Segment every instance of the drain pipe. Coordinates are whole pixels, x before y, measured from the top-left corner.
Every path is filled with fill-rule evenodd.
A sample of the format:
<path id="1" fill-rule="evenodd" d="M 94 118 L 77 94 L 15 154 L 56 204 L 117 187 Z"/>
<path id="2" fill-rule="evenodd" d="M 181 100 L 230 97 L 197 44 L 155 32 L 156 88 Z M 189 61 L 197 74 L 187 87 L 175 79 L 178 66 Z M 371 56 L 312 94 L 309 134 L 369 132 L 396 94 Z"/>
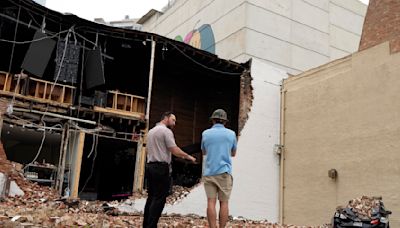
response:
<path id="1" fill-rule="evenodd" d="M 280 161 L 280 176 L 279 205 L 279 223 L 283 225 L 284 217 L 284 191 L 285 187 L 284 182 L 284 173 L 285 151 L 285 137 L 286 133 L 285 128 L 285 114 L 286 108 L 285 104 L 286 98 L 286 94 L 287 90 L 284 89 L 284 83 L 282 83 L 281 90 L 281 94 L 280 121 L 280 143 L 279 147 Z"/>

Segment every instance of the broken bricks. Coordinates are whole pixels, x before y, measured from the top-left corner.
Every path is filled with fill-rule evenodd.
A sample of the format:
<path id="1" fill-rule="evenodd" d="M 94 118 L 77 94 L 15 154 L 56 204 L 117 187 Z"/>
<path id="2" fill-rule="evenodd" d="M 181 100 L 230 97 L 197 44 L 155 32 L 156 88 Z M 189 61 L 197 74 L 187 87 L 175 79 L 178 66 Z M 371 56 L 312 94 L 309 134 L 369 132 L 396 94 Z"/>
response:
<path id="1" fill-rule="evenodd" d="M 24 193 L 24 195 L 12 197 L 5 197 L 0 204 L 0 227 L 89 227 L 99 227 L 103 228 L 114 227 L 142 227 L 143 215 L 136 211 L 130 213 L 122 212 L 117 209 L 124 205 L 129 205 L 134 204 L 135 199 L 146 197 L 146 193 L 140 194 L 135 194 L 129 199 L 122 202 L 114 201 L 110 202 L 90 201 L 83 201 L 75 199 L 61 199 L 57 192 L 49 187 L 41 186 L 35 183 L 30 182 L 24 178 L 18 165 L 13 165 L 7 161 L 2 160 L 1 171 L 7 171 L 11 179 L 15 181 Z M 159 223 L 159 227 L 209 227 L 206 218 L 195 215 L 188 215 L 184 216 L 175 214 L 162 216 Z M 300 227 L 305 228 L 305 226 L 284 225 L 274 224 L 267 221 L 253 221 L 238 217 L 229 219 L 228 227 L 255 227 L 290 228 Z M 169 204 L 173 204 L 187 196 L 191 189 L 178 186 L 173 186 L 173 194 L 169 196 L 167 200 Z"/>

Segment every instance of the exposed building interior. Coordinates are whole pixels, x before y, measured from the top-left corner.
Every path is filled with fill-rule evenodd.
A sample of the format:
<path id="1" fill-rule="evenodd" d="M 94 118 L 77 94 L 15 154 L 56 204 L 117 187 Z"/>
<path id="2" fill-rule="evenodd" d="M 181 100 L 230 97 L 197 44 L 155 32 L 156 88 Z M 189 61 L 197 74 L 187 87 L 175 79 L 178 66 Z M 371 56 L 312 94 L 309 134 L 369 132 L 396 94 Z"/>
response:
<path id="1" fill-rule="evenodd" d="M 162 113 L 166 111 L 173 111 L 177 117 L 177 124 L 174 131 L 177 144 L 200 161 L 195 165 L 177 158 L 173 160 L 174 184 L 191 187 L 199 181 L 202 169 L 200 145 L 202 131 L 210 127 L 209 116 L 215 108 L 224 108 L 228 113 L 229 120 L 228 127 L 239 133 L 239 119 L 247 114 L 238 112 L 243 109 L 240 101 L 244 93 L 243 80 L 248 82 L 250 63 L 240 64 L 219 58 L 215 55 L 194 48 L 181 42 L 149 33 L 110 27 L 81 19 L 74 15 L 65 15 L 48 9 L 28 0 L 5 0 L 0 3 L 0 108 L 3 117 L 1 123 L 1 140 L 4 144 L 8 159 L 23 164 L 28 179 L 55 187 L 60 193 L 70 192 L 71 196 L 91 199 L 112 200 L 126 197 L 145 188 L 145 176 L 144 172 L 146 137 L 146 132 L 158 122 Z"/>

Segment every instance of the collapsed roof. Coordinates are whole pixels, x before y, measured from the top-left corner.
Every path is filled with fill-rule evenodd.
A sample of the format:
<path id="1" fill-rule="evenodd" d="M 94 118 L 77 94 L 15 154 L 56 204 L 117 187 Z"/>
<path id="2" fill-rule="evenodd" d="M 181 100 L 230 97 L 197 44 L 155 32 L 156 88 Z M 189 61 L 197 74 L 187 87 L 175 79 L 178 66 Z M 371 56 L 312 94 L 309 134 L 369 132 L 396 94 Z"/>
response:
<path id="1" fill-rule="evenodd" d="M 28 0 L 5 0 L 0 2 L 0 73 L 0 96 L 12 103 L 19 101 L 20 107 L 15 108 L 11 120 L 34 121 L 33 125 L 46 132 L 36 135 L 44 138 L 49 129 L 60 134 L 53 139 L 55 145 L 64 140 L 61 134 L 65 128 L 40 126 L 41 121 L 47 121 L 56 126 L 65 126 L 67 118 L 73 130 L 85 130 L 85 134 L 93 134 L 93 139 L 90 137 L 82 138 L 83 155 L 81 181 L 81 187 L 85 179 L 90 179 L 93 171 L 92 158 L 88 159 L 94 146 L 100 143 L 98 162 L 102 161 L 109 165 L 111 161 L 117 161 L 119 157 L 129 156 L 132 160 L 125 168 L 130 170 L 137 165 L 139 146 L 135 133 L 142 135 L 158 121 L 161 113 L 170 110 L 176 114 L 178 119 L 175 134 L 178 145 L 201 157 L 199 145 L 202 131 L 210 126 L 209 116 L 216 108 L 224 108 L 228 113 L 229 127 L 238 133 L 243 126 L 251 103 L 250 62 L 242 64 L 219 58 L 215 55 L 180 42 L 156 34 L 113 27 L 88 21 L 73 15 L 65 15 L 47 8 Z M 2 130 L 13 131 L 13 135 L 3 136 L 7 154 L 18 150 L 18 145 L 24 145 L 24 130 L 12 130 L 12 126 L 7 126 Z M 201 166 L 191 167 L 178 162 L 177 170 L 183 170 L 175 176 L 179 179 L 186 172 L 183 182 L 189 178 L 196 181 L 201 174 Z M 127 175 L 126 171 L 113 169 L 116 173 L 106 175 L 120 176 L 119 184 L 113 185 L 131 189 L 133 175 Z M 42 159 L 47 154 L 46 160 L 52 164 L 62 166 L 61 157 L 50 151 L 35 158 Z M 31 155 L 26 155 L 23 162 L 29 161 L 36 148 L 32 148 Z M 54 146 L 56 152 L 64 150 L 62 144 Z M 102 175 L 99 167 L 95 167 L 95 175 Z M 50 92 L 46 91 L 47 84 L 53 85 Z M 112 186 L 108 183 L 91 187 Z M 28 75 L 28 81 L 22 81 L 24 74 Z M 104 189 L 103 193 L 116 189 Z M 94 135 L 107 138 L 96 139 Z M 11 80 L 11 84 L 1 82 Z M 120 144 L 118 140 L 126 141 Z"/>

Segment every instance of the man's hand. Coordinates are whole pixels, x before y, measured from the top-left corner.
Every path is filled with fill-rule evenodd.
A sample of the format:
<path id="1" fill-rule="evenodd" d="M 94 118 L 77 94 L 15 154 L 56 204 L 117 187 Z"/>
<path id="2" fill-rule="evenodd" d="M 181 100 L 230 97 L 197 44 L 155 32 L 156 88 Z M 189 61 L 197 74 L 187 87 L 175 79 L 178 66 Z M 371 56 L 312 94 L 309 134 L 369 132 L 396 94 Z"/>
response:
<path id="1" fill-rule="evenodd" d="M 174 147 L 168 148 L 171 153 L 177 157 L 187 160 L 192 161 L 194 163 L 196 162 L 196 158 L 195 158 L 192 156 L 181 150 L 179 147 L 175 146 Z"/>
<path id="2" fill-rule="evenodd" d="M 196 162 L 196 158 L 188 154 L 185 156 L 185 159 L 193 162 L 194 164 Z"/>

